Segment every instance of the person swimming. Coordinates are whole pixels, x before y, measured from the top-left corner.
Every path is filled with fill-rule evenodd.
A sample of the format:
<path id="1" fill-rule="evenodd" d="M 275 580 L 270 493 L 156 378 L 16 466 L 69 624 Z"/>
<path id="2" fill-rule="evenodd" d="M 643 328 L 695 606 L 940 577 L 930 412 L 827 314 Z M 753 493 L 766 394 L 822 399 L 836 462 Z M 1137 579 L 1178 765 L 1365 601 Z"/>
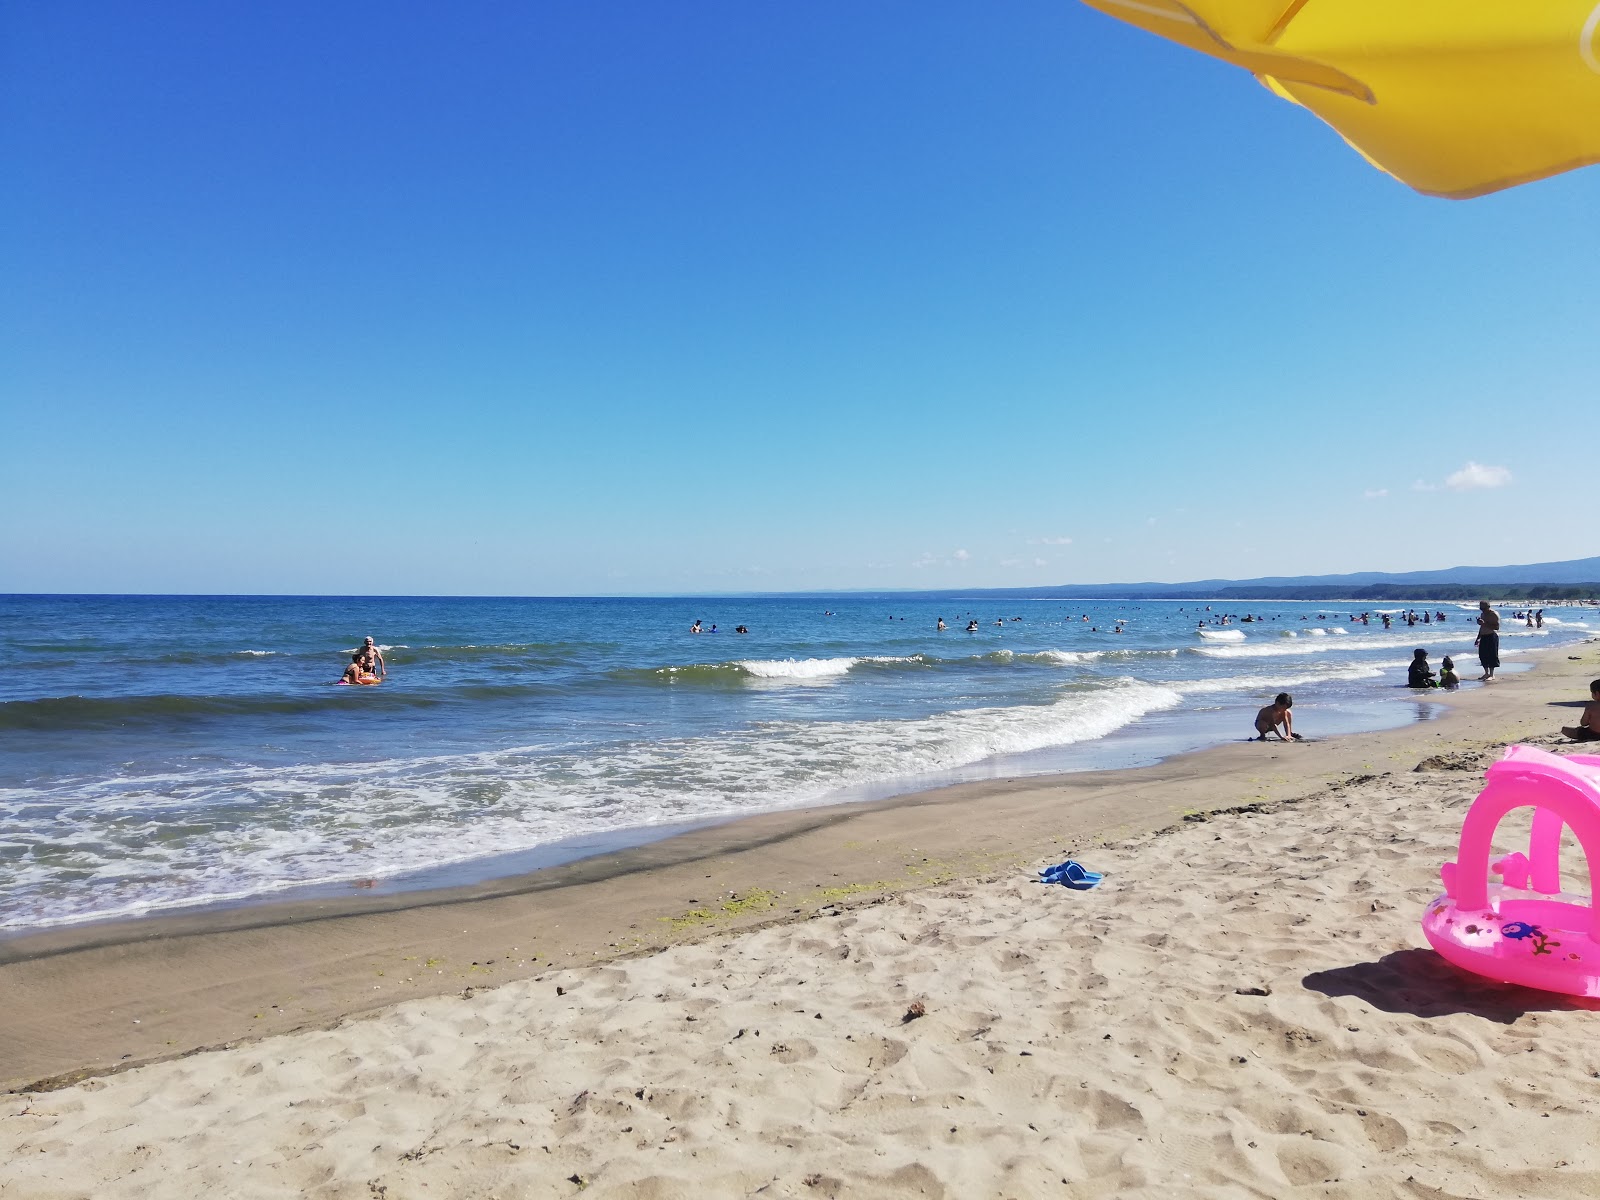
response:
<path id="1" fill-rule="evenodd" d="M 336 683 L 342 685 L 365 685 L 376 684 L 380 682 L 380 677 L 371 673 L 364 669 L 363 662 L 364 657 L 362 651 L 357 651 L 352 654 L 351 662 L 346 668 L 341 678 Z"/>
<path id="2" fill-rule="evenodd" d="M 383 658 L 372 637 L 368 636 L 364 640 L 364 644 L 357 652 L 362 668 L 365 673 L 381 676 L 386 676 L 386 665 Z"/>

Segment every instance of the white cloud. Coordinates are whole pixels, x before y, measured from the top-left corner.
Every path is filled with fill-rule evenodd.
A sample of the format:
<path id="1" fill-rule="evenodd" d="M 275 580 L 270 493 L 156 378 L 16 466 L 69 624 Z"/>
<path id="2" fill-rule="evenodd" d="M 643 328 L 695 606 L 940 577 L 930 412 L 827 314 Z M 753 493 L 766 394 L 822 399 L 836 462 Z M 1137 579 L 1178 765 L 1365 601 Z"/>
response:
<path id="1" fill-rule="evenodd" d="M 1509 485 L 1513 479 L 1511 473 L 1506 467 L 1485 465 L 1469 460 L 1461 469 L 1448 476 L 1444 485 L 1453 490 L 1493 489 Z"/>
<path id="2" fill-rule="evenodd" d="M 924 551 L 920 557 L 911 564 L 915 568 L 923 568 L 935 566 L 942 566 L 947 567 L 967 562 L 972 558 L 966 549 L 958 549 L 947 556 L 942 556 L 929 551 Z"/>
<path id="3" fill-rule="evenodd" d="M 1036 567 L 1043 567 L 1048 565 L 1046 559 L 1039 557 L 1035 557 L 1032 564 Z"/>
<path id="4" fill-rule="evenodd" d="M 1012 558 L 999 560 L 999 566 L 1006 568 L 1018 567 L 1022 565 L 1022 559 Z"/>
<path id="5" fill-rule="evenodd" d="M 1418 478 L 1411 486 L 1412 490 L 1420 492 L 1426 492 L 1438 490 L 1437 485 L 1430 484 Z"/>
<path id="6" fill-rule="evenodd" d="M 1387 497 L 1390 491 L 1386 488 L 1378 488 L 1374 489 L 1368 489 L 1363 492 L 1364 498 L 1370 499 Z"/>
<path id="7" fill-rule="evenodd" d="M 1153 516 L 1147 518 L 1147 525 L 1153 526 L 1157 524 L 1157 518 Z"/>
<path id="8" fill-rule="evenodd" d="M 1070 537 L 1047 537 L 1033 539 L 1029 539 L 1029 544 L 1037 544 L 1057 546 L 1063 546 L 1072 544 L 1073 539 Z"/>

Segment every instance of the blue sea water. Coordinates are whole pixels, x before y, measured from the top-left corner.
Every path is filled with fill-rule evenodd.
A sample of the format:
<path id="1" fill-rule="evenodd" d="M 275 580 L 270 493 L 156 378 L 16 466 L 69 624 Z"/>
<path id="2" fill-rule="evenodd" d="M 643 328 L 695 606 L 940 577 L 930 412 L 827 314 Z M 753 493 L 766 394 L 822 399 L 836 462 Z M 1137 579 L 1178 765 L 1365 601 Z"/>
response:
<path id="1" fill-rule="evenodd" d="M 1448 604 L 1445 626 L 1352 626 L 1350 605 L 1115 601 L 900 596 L 611 599 L 176 597 L 0 597 L 0 929 L 12 931 L 190 906 L 271 898 L 304 889 L 494 876 L 542 851 L 750 813 L 907 791 L 958 779 L 1125 765 L 1245 733 L 1254 710 L 1282 689 L 1295 691 L 1298 728 L 1316 734 L 1392 725 L 1429 714 L 1401 685 L 1414 646 L 1461 657 L 1464 678 L 1475 675 L 1471 608 Z M 1542 632 L 1506 623 L 1505 655 L 1590 636 L 1590 610 L 1548 609 Z M 380 687 L 334 686 L 353 648 L 369 633 L 383 649 L 390 675 Z M 1196 632 L 1225 609 L 1265 619 Z"/>

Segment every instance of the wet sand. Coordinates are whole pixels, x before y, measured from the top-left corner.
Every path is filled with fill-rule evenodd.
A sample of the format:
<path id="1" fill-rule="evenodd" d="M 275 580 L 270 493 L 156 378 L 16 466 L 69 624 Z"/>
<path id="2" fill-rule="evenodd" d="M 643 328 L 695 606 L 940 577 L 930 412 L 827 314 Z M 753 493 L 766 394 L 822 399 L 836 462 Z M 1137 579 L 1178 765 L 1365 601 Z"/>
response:
<path id="1" fill-rule="evenodd" d="M 1594 1194 L 1600 1162 L 1569 1123 L 1590 1118 L 1586 1011 L 1557 998 L 1463 981 L 1424 949 L 1417 923 L 1495 746 L 1555 735 L 1600 669 L 1597 644 L 1540 655 L 1538 670 L 1445 697 L 1448 719 L 1306 744 L 1232 743 L 1145 768 L 967 785 L 864 805 L 761 816 L 516 879 L 439 892 L 260 907 L 48 933 L 0 944 L 0 1077 L 8 1088 L 59 1089 L 7 1098 L 0 1115 L 0 1181 L 26 1194 L 163 1194 L 135 1147 L 161 1143 L 167 1171 L 192 1165 L 195 1188 L 344 1196 L 513 1185 L 552 1195 L 569 1174 L 620 1195 L 777 1187 L 771 1194 L 1019 1194 L 1106 1180 L 1127 1191 L 1235 1186 L 1265 1196 L 1341 1180 L 1313 1194 L 1519 1194 L 1536 1170 L 1540 1195 Z M 1106 888 L 1084 895 L 1026 882 L 1031 868 L 1071 855 L 1113 873 Z M 243 1104 L 275 1115 L 235 1130 Z M 918 999 L 928 1015 L 901 1023 Z"/>

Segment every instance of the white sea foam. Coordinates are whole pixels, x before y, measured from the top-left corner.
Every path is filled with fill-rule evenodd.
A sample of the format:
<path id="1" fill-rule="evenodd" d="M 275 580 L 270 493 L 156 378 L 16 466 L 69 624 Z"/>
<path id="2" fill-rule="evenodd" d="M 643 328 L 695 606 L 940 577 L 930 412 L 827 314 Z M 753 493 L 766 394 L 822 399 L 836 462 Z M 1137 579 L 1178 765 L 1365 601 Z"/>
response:
<path id="1" fill-rule="evenodd" d="M 1404 636 L 1417 631 L 1404 631 L 1396 634 L 1349 635 L 1342 638 L 1303 639 L 1291 642 L 1279 641 L 1249 643 L 1240 645 L 1205 645 L 1189 647 L 1187 653 L 1210 658 L 1233 659 L 1306 656 L 1330 653 L 1351 653 L 1386 650 L 1408 658 L 1409 652 L 1417 643 L 1416 638 Z M 1476 635 L 1476 630 L 1458 627 L 1455 633 L 1429 632 L 1425 640 L 1432 646 L 1470 646 Z"/>
<path id="2" fill-rule="evenodd" d="M 761 679 L 812 680 L 846 675 L 861 659 L 852 657 L 842 658 L 794 660 L 740 660 L 735 665 L 750 676 Z"/>
<path id="3" fill-rule="evenodd" d="M 1318 670 L 1305 670 L 1265 671 L 1259 674 L 1212 679 L 1174 682 L 1170 686 L 1185 694 L 1200 694 L 1271 691 L 1302 684 L 1341 681 L 1351 681 L 1380 678 L 1385 674 L 1384 669 L 1375 665 L 1353 664 L 1347 666 Z"/>
<path id="4" fill-rule="evenodd" d="M 1222 630 L 1199 630 L 1198 634 L 1203 639 L 1216 641 L 1242 642 L 1247 638 L 1243 631 L 1230 629 Z"/>
<path id="5" fill-rule="evenodd" d="M 243 656 L 257 657 L 272 656 L 278 653 L 277 651 L 253 649 L 246 649 L 235 652 Z"/>
<path id="6" fill-rule="evenodd" d="M 205 771 L 156 783 L 124 779 L 89 789 L 100 793 L 93 805 L 79 792 L 80 823 L 74 836 L 61 839 L 52 867 L 24 866 L 11 880 L 1 927 L 53 925 L 252 897 L 317 883 L 389 876 L 626 827 L 648 827 L 822 802 L 842 789 L 949 770 L 988 758 L 1092 740 L 1182 699 L 1174 688 L 1121 679 L 1095 688 L 1068 688 L 1049 703 L 956 710 L 913 719 L 862 721 L 771 721 L 711 735 L 560 749 L 538 746 L 367 764 L 327 764 L 282 770 Z M 234 803 L 245 784 L 257 816 L 246 826 L 209 825 L 182 840 L 159 836 L 161 829 L 223 802 Z M 13 789 L 0 799 L 0 839 L 29 806 L 49 801 L 31 789 Z M 69 888 L 55 882 L 64 866 L 75 876 Z M 396 807 L 403 807 L 409 820 L 395 824 Z"/>

